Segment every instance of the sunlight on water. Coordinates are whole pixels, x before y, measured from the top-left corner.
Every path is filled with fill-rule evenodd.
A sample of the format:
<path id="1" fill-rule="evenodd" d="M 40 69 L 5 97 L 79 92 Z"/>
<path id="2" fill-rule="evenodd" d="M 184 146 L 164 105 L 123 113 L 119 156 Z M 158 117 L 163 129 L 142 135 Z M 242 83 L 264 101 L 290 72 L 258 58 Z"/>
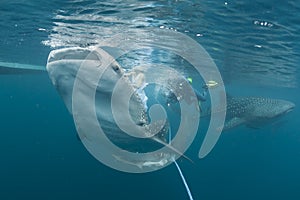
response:
<path id="1" fill-rule="evenodd" d="M 260 3 L 250 5 L 243 2 L 221 3 L 200 1 L 199 3 L 188 1 L 152 2 L 135 1 L 125 2 L 91 2 L 81 3 L 83 2 L 67 3 L 65 7 L 58 10 L 53 18 L 53 27 L 48 40 L 43 40 L 43 43 L 54 48 L 59 48 L 65 46 L 85 46 L 94 45 L 106 38 L 118 33 L 131 29 L 147 27 L 154 27 L 165 28 L 183 32 L 194 38 L 203 45 L 216 61 L 218 66 L 222 70 L 225 81 L 229 83 L 234 80 L 241 80 L 248 81 L 252 80 L 261 85 L 274 85 L 280 87 L 297 87 L 297 68 L 296 64 L 299 59 L 295 51 L 296 42 L 298 37 L 297 30 L 299 29 L 298 25 L 279 17 L 279 15 L 273 8 L 271 3 L 264 3 L 262 7 Z M 247 9 L 250 6 L 256 9 Z M 291 6 L 291 9 L 297 9 Z"/>

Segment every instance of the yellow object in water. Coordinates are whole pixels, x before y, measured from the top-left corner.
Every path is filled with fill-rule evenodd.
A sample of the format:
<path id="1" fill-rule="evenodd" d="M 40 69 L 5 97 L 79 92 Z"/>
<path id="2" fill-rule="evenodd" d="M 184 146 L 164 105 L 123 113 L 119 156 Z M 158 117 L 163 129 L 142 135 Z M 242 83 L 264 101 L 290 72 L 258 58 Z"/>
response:
<path id="1" fill-rule="evenodd" d="M 219 84 L 215 81 L 211 80 L 207 82 L 206 85 L 209 89 L 210 88 L 217 86 Z"/>

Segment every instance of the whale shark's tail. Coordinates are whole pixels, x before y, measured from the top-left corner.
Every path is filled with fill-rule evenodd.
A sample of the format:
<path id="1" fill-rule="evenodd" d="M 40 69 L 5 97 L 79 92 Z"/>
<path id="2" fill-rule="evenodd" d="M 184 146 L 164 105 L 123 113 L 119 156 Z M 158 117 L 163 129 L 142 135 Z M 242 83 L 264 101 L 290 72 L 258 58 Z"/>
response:
<path id="1" fill-rule="evenodd" d="M 46 70 L 45 66 L 36 65 L 24 64 L 18 63 L 4 62 L 0 62 L 0 75 L 7 74 L 21 74 L 32 73 L 36 73 L 45 72 Z"/>

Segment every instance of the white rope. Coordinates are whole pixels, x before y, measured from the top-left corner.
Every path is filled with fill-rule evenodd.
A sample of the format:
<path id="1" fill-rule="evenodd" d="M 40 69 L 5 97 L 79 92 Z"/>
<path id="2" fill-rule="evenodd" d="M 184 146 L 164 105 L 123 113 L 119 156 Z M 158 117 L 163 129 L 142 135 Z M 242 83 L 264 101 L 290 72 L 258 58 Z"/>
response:
<path id="1" fill-rule="evenodd" d="M 2 62 L 0 62 L 0 67 L 10 68 L 15 69 L 22 69 L 27 70 L 25 69 L 32 70 L 46 71 L 46 67 L 45 66 L 35 65 L 26 64 L 18 63 Z"/>
<path id="2" fill-rule="evenodd" d="M 175 159 L 174 158 L 174 162 L 180 175 L 184 185 L 188 194 L 190 200 L 193 200 L 193 197 L 187 183 L 183 174 L 180 168 Z M 169 136 L 168 140 L 169 138 L 169 143 L 170 143 L 172 139 L 171 135 L 171 131 L 169 131 Z"/>
<path id="3" fill-rule="evenodd" d="M 187 192 L 189 196 L 189 199 L 192 200 L 193 200 L 193 198 L 190 190 L 186 181 L 180 168 L 176 161 L 174 161 L 175 164 L 177 168 L 183 182 L 185 186 Z"/>

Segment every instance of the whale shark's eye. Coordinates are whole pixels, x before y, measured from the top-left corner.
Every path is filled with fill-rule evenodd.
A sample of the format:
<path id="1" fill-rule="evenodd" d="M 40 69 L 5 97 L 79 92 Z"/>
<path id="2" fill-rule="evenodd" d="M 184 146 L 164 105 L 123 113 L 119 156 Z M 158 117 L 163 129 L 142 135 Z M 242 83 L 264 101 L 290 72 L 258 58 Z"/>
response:
<path id="1" fill-rule="evenodd" d="M 120 67 L 117 65 L 112 65 L 112 69 L 117 73 L 120 73 Z"/>

